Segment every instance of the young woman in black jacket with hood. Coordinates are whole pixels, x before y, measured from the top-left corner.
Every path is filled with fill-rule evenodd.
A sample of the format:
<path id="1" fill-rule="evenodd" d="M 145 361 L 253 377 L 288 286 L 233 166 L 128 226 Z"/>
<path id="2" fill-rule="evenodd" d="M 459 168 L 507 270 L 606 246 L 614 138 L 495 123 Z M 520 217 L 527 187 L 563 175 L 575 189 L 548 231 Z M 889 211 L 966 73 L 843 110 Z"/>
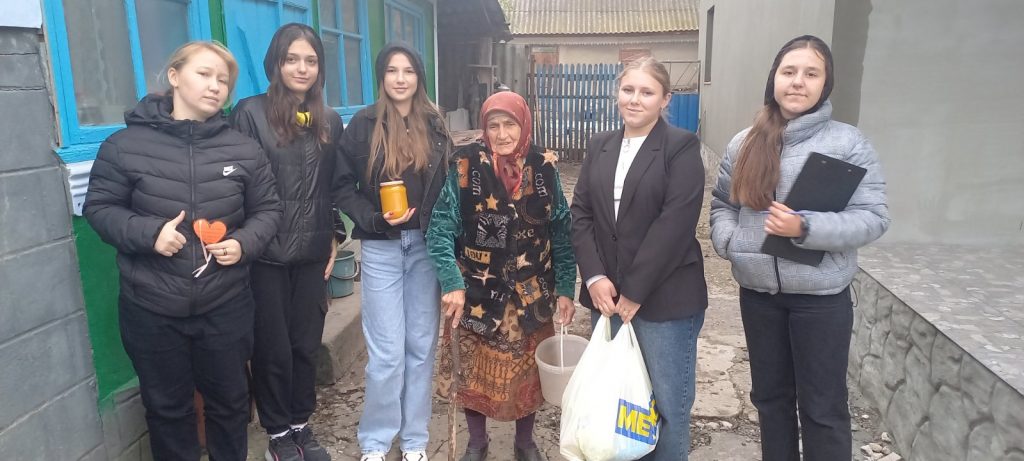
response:
<path id="1" fill-rule="evenodd" d="M 222 114 L 239 70 L 233 56 L 219 44 L 193 41 L 180 47 L 170 58 L 166 73 L 171 88 L 165 95 L 148 94 L 125 117 L 127 127 L 113 134 L 102 145 L 92 169 L 84 210 L 85 217 L 104 241 L 116 247 L 120 278 L 119 317 L 122 341 L 138 375 L 154 460 L 200 460 L 200 452 L 193 398 L 195 388 L 204 396 L 207 446 L 211 459 L 240 461 L 246 459 L 249 406 L 246 365 L 252 350 L 253 299 L 249 278 L 249 263 L 257 259 L 276 232 L 282 214 L 270 166 L 258 144 L 230 128 Z"/>
<path id="2" fill-rule="evenodd" d="M 395 437 L 399 439 L 404 461 L 426 461 L 435 347 L 438 339 L 440 290 L 436 272 L 427 252 L 424 235 L 428 227 L 431 211 L 446 178 L 450 142 L 439 111 L 426 95 L 426 75 L 421 56 L 406 45 L 388 44 L 379 53 L 374 64 L 379 97 L 374 104 L 358 112 L 345 130 L 341 145 L 342 161 L 338 166 L 336 202 L 354 222 L 353 236 L 361 240 L 361 318 L 369 359 L 366 368 L 366 394 L 358 434 L 363 461 L 383 461 Z M 380 198 L 381 182 L 404 181 L 409 208 L 403 213 L 383 212 Z"/>
<path id="3" fill-rule="evenodd" d="M 330 192 L 337 156 L 337 143 L 343 131 L 341 117 L 324 103 L 323 88 L 328 69 L 320 37 L 308 26 L 291 22 L 275 32 L 264 60 L 264 68 L 270 83 L 268 92 L 241 100 L 231 114 L 231 125 L 259 142 L 269 157 L 284 210 L 283 222 L 260 260 L 252 264 L 251 273 L 256 302 L 255 345 L 251 364 L 256 402 L 261 424 L 270 436 L 266 459 L 276 461 L 327 461 L 331 457 L 317 442 L 307 422 L 315 408 L 315 355 L 321 341 L 327 309 L 326 282 L 333 265 L 337 242 L 334 238 L 335 217 Z"/>

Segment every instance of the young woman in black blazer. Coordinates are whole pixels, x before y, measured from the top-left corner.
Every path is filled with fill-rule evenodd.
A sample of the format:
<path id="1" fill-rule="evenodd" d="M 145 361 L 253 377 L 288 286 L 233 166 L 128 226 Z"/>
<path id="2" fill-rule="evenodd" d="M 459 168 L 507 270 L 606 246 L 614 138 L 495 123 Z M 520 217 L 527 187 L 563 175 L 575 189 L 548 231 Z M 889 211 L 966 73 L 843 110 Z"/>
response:
<path id="1" fill-rule="evenodd" d="M 704 173 L 699 140 L 693 133 L 671 126 L 661 116 L 670 99 L 668 73 L 663 65 L 651 57 L 629 63 L 618 78 L 617 105 L 624 122 L 624 128 L 592 136 L 572 200 L 573 244 L 581 275 L 588 289 L 581 291 L 580 303 L 591 309 L 594 323 L 599 315 L 612 316 L 614 330 L 623 322 L 632 323 L 651 378 L 658 411 L 662 417 L 661 435 L 655 450 L 644 459 L 686 461 L 689 447 L 689 416 L 695 395 L 696 340 L 703 323 L 707 297 L 701 248 L 695 236 L 704 192 Z"/>

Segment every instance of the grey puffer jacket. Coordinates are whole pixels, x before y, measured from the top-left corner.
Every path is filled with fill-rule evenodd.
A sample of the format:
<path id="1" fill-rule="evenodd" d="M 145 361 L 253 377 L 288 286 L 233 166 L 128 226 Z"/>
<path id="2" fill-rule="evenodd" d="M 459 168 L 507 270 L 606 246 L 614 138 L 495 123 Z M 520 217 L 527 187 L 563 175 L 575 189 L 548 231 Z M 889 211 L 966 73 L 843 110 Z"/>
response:
<path id="1" fill-rule="evenodd" d="M 890 223 L 886 200 L 885 183 L 876 153 L 870 143 L 857 128 L 831 119 L 832 107 L 828 100 L 818 111 L 791 120 L 784 131 L 779 183 L 776 190 L 776 201 L 784 202 L 810 153 L 816 152 L 866 168 L 867 172 L 845 210 L 836 213 L 826 212 L 813 213 L 805 217 L 809 230 L 804 240 L 796 245 L 803 248 L 826 251 L 821 264 L 815 267 L 764 254 L 760 250 L 766 235 L 764 228 L 765 217 L 759 211 L 730 202 L 731 174 L 740 147 L 750 128 L 737 134 L 729 144 L 721 164 L 711 206 L 711 229 L 713 246 L 720 256 L 731 261 L 733 275 L 740 286 L 760 292 L 825 295 L 838 293 L 850 284 L 857 269 L 857 249 L 879 238 L 887 229 Z"/>

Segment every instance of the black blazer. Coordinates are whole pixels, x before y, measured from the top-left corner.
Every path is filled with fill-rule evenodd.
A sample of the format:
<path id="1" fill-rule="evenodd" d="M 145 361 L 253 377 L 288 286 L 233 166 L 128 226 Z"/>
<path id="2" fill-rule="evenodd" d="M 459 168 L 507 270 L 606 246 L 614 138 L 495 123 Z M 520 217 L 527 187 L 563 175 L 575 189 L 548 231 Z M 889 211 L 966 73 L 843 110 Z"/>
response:
<path id="1" fill-rule="evenodd" d="M 572 241 L 583 282 L 597 275 L 606 275 L 614 284 L 618 293 L 642 305 L 637 315 L 645 320 L 658 321 L 678 319 L 694 315 L 707 307 L 707 289 L 704 275 L 702 251 L 695 235 L 703 200 L 704 172 L 698 137 L 690 132 L 670 125 L 661 118 L 652 129 L 626 174 L 617 219 L 614 212 L 613 183 L 624 130 L 596 133 L 590 140 L 571 206 L 573 225 Z M 585 284 L 581 292 L 580 301 L 586 308 L 595 309 Z"/>

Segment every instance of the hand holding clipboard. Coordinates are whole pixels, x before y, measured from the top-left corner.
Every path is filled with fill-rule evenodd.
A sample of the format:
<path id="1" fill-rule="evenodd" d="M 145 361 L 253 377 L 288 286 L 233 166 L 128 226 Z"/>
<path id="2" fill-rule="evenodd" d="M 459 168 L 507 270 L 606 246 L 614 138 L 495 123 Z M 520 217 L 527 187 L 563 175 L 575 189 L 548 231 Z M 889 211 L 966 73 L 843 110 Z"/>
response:
<path id="1" fill-rule="evenodd" d="M 797 177 L 785 203 L 789 207 L 798 213 L 811 212 L 838 212 L 844 210 L 866 173 L 866 169 L 856 165 L 818 153 L 812 152 Z M 820 265 L 825 251 L 799 248 L 793 244 L 790 238 L 773 235 L 767 235 L 761 249 L 763 253 L 788 259 L 799 263 L 815 266 Z"/>

